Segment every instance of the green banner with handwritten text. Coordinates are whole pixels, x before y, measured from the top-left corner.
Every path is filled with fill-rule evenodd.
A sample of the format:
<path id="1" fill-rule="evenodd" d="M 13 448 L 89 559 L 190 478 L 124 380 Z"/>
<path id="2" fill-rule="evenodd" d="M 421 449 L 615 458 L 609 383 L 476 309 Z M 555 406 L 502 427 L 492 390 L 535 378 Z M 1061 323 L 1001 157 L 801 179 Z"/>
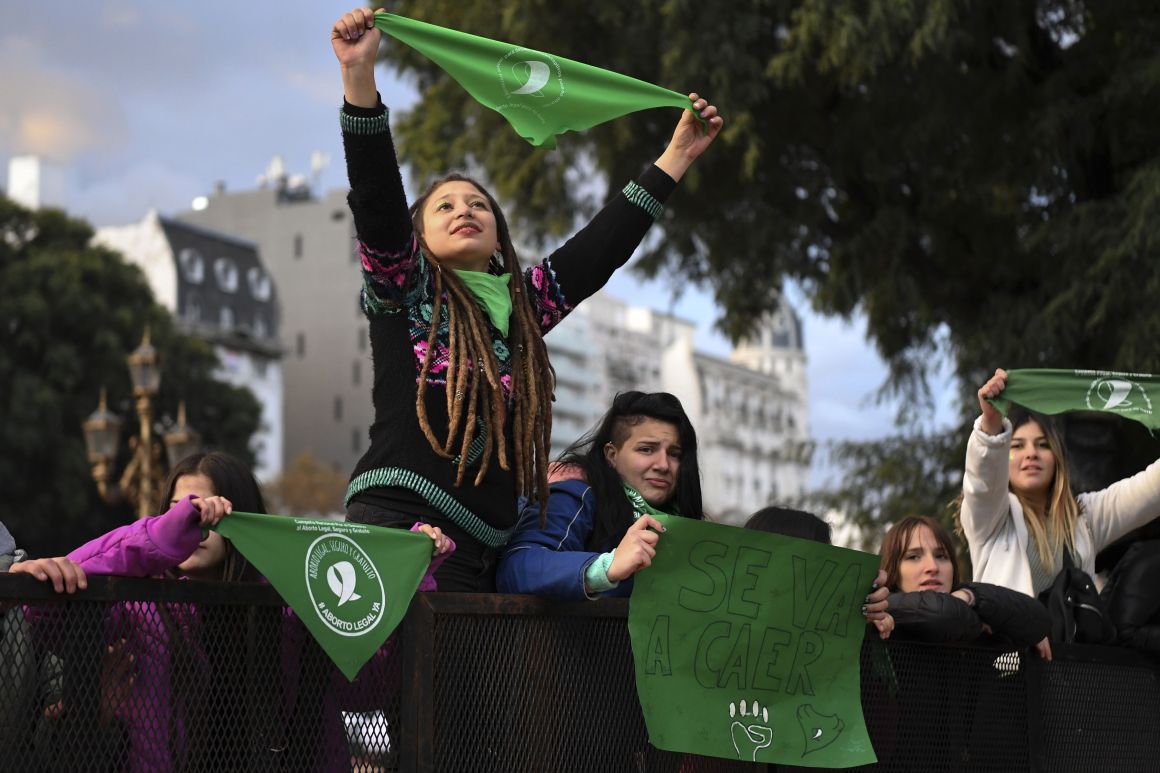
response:
<path id="1" fill-rule="evenodd" d="M 842 548 L 724 525 L 662 516 L 667 530 L 661 537 L 652 566 L 635 575 L 629 619 L 638 691 L 651 743 L 661 749 L 749 761 L 841 769 L 876 762 L 861 710 L 859 654 L 866 626 L 860 609 L 877 573 L 879 557 Z"/>

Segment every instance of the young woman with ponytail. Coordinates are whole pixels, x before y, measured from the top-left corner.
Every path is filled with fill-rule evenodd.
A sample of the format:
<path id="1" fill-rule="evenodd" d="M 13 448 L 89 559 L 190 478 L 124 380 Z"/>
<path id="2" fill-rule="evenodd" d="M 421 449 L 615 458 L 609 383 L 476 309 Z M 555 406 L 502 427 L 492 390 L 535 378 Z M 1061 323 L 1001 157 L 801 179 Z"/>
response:
<path id="1" fill-rule="evenodd" d="M 370 429 L 370 447 L 355 468 L 346 496 L 347 520 L 408 529 L 419 520 L 439 526 L 459 547 L 435 575 L 441 590 L 485 591 L 494 589 L 495 553 L 509 538 L 517 520 L 516 503 L 520 495 L 546 501 L 553 375 L 542 337 L 577 304 L 600 288 L 630 257 L 682 175 L 718 134 L 723 123 L 715 108 L 693 94 L 694 107 L 710 128 L 706 134 L 693 111 L 684 111 L 669 145 L 657 162 L 598 213 L 593 221 L 547 258 L 523 270 L 501 209 L 482 185 L 460 174 L 438 179 L 408 210 L 387 116 L 375 85 L 374 66 L 381 37 L 369 8 L 355 8 L 333 24 L 331 40 L 342 71 L 345 101 L 340 114 L 363 278 L 362 307 L 369 320 L 374 369 L 374 422 Z"/>

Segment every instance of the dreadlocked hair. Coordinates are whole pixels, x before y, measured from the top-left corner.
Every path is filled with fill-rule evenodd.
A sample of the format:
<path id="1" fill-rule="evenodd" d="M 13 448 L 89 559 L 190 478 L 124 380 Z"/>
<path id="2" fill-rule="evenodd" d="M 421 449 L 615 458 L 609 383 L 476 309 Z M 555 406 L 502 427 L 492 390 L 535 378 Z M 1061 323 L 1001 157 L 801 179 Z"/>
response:
<path id="1" fill-rule="evenodd" d="M 518 495 L 537 498 L 542 508 L 548 494 L 547 472 L 551 430 L 551 408 L 555 377 L 539 327 L 522 281 L 523 274 L 503 212 L 489 191 L 472 178 L 454 172 L 435 181 L 409 208 L 413 227 L 434 270 L 434 294 L 429 333 L 418 380 L 416 407 L 419 424 L 433 450 L 442 458 L 457 461 L 456 486 L 461 485 L 469 465 L 475 462 L 473 448 L 481 437 L 475 485 L 480 485 L 494 458 L 502 469 L 513 471 Z M 476 188 L 487 200 L 495 217 L 501 250 L 491 261 L 491 273 L 510 273 L 509 292 L 513 306 L 509 330 L 512 370 L 511 399 L 505 401 L 498 362 L 484 314 L 472 293 L 453 271 L 443 271 L 437 259 L 428 253 L 423 236 L 423 207 L 435 190 L 447 182 L 467 182 Z M 439 439 L 430 425 L 425 402 L 427 379 L 440 325 L 445 316 L 448 328 L 448 364 L 446 372 L 448 427 L 446 438 Z M 512 413 L 513 455 L 509 460 L 505 431 L 508 410 Z"/>

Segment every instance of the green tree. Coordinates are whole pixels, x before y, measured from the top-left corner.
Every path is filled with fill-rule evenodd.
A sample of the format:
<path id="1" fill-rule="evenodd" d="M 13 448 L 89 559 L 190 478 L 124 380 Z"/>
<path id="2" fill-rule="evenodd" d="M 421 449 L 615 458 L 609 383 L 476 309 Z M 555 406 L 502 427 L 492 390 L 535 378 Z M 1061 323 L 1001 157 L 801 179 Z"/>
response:
<path id="1" fill-rule="evenodd" d="M 778 288 L 786 279 L 800 283 L 818 311 L 839 316 L 866 315 L 869 337 L 890 367 L 885 396 L 906 398 L 903 427 L 926 416 L 930 407 L 926 376 L 933 358 L 946 357 L 964 388 L 964 435 L 974 387 L 995 367 L 1085 367 L 1148 372 L 1160 369 L 1157 251 L 1160 241 L 1160 148 L 1154 140 L 1160 114 L 1160 7 L 1140 0 L 1098 4 L 1074 0 L 730 0 L 714 3 L 673 0 L 620 4 L 510 2 L 485 6 L 406 0 L 390 4 L 395 12 L 578 59 L 679 90 L 699 90 L 721 108 L 727 128 L 671 200 L 660 223 L 664 234 L 639 262 L 645 274 L 710 288 L 723 312 L 722 329 L 733 338 L 743 334 L 775 295 L 753 288 Z M 663 109 L 638 113 L 562 140 L 558 152 L 530 149 L 493 112 L 479 106 L 430 62 L 389 40 L 384 58 L 419 85 L 420 103 L 395 119 L 402 153 L 418 179 L 455 165 L 483 171 L 526 234 L 547 241 L 570 229 L 576 215 L 593 207 L 588 179 L 603 180 L 605 197 L 663 146 L 675 117 Z M 947 473 L 962 461 L 947 457 Z"/>
<path id="2" fill-rule="evenodd" d="M 847 441 L 838 443 L 829 451 L 832 463 L 843 470 L 842 486 L 814 493 L 807 500 L 807 505 L 819 512 L 839 510 L 845 522 L 858 530 L 855 542 L 849 546 L 875 553 L 890 524 L 901 517 L 930 515 L 940 519 L 950 529 L 954 528 L 953 510 L 962 482 L 962 459 L 966 436 L 946 432 L 915 433 L 866 442 Z M 957 468 L 948 468 L 947 459 L 960 459 Z"/>
<path id="3" fill-rule="evenodd" d="M 740 336 L 772 299 L 753 287 L 778 287 L 786 278 L 803 282 L 820 311 L 841 315 L 865 312 L 871 337 L 891 366 L 896 387 L 921 391 L 927 356 L 942 343 L 970 384 L 987 362 L 1083 362 L 1086 366 L 1147 365 L 1160 359 L 1153 346 L 1160 322 L 1146 301 L 1160 288 L 1160 274 L 1147 269 L 1159 234 L 1153 217 L 1160 194 L 1160 164 L 1152 137 L 1159 113 L 1160 73 L 1154 48 L 1160 10 L 1147 2 L 1095 3 L 1038 0 L 876 0 L 738 0 L 717 4 L 671 1 L 626 5 L 520 2 L 470 7 L 438 1 L 391 3 L 396 12 L 584 60 L 674 88 L 700 90 L 720 106 L 729 121 L 721 142 L 697 164 L 661 220 L 665 238 L 646 254 L 642 270 L 709 285 L 724 311 L 724 331 Z M 644 111 L 564 139 L 558 152 L 530 148 L 493 112 L 477 104 L 436 66 L 401 44 L 387 42 L 385 59 L 418 83 L 421 102 L 396 120 L 402 155 L 419 179 L 456 165 L 483 170 L 531 238 L 548 239 L 569 230 L 576 214 L 593 205 L 579 176 L 595 172 L 609 194 L 663 146 L 676 116 L 664 110 Z"/>
<path id="4" fill-rule="evenodd" d="M 142 273 L 113 252 L 89 245 L 93 232 L 88 224 L 57 210 L 30 211 L 0 196 L 0 328 L 4 342 L 0 350 L 0 480 L 4 494 L 3 518 L 21 546 L 38 555 L 64 553 L 91 537 L 132 517 L 129 507 L 106 507 L 98 499 L 86 455 L 81 424 L 97 405 L 101 388 L 107 386 L 110 409 L 125 417 L 123 449 L 137 431 L 126 358 L 139 343 L 146 324 L 162 359 L 162 386 L 156 409 L 157 416 L 175 415 L 178 401 L 186 400 L 189 422 L 201 431 L 206 444 L 227 450 L 252 463 L 249 441 L 259 424 L 260 408 L 251 392 L 217 382 L 211 374 L 218 361 L 207 343 L 177 334 L 169 312 L 155 303 Z"/>
<path id="5" fill-rule="evenodd" d="M 343 501 L 350 475 L 316 458 L 310 451 L 306 449 L 297 457 L 276 481 L 267 487 L 269 498 L 268 506 L 275 512 L 303 517 L 325 517 L 343 512 Z"/>

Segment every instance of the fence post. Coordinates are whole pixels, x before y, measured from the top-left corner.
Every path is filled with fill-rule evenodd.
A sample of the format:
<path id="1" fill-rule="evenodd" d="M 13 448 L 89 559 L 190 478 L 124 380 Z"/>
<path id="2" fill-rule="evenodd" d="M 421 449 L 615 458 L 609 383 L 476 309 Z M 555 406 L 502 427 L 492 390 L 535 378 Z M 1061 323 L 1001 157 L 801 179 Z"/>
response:
<path id="1" fill-rule="evenodd" d="M 1030 773 L 1036 773 L 1045 770 L 1043 750 L 1044 731 L 1043 726 L 1043 685 L 1045 662 L 1036 654 L 1033 648 L 1020 653 L 1025 676 L 1027 709 L 1028 760 Z"/>
<path id="2" fill-rule="evenodd" d="M 398 728 L 390 728 L 391 742 L 398 750 L 399 770 L 403 773 L 429 773 L 435 771 L 434 726 L 435 709 L 433 705 L 434 683 L 434 614 L 426 593 L 416 593 L 398 632 L 401 658 L 400 691 L 400 720 Z"/>

